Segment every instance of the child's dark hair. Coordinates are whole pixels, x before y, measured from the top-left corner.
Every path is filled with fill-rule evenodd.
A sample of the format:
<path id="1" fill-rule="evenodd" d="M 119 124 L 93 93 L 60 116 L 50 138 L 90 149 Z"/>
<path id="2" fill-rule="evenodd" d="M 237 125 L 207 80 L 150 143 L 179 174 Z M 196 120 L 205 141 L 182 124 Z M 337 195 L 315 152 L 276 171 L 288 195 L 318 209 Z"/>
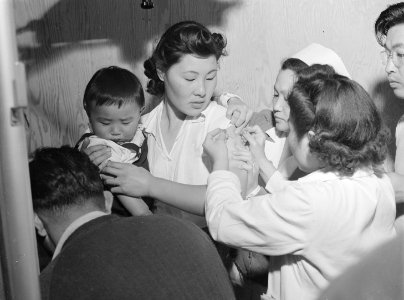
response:
<path id="1" fill-rule="evenodd" d="M 144 62 L 145 74 L 150 80 L 147 85 L 147 92 L 154 95 L 162 95 L 164 92 L 164 84 L 158 76 L 157 69 L 165 72 L 173 65 L 177 63 L 184 54 L 191 54 L 196 56 L 205 58 L 214 55 L 218 60 L 222 55 L 226 55 L 225 49 L 226 41 L 223 35 L 216 33 L 211 33 L 205 26 L 193 21 L 184 21 L 173 25 L 163 34 L 151 57 Z"/>
<path id="2" fill-rule="evenodd" d="M 102 210 L 105 210 L 104 187 L 100 177 L 98 168 L 91 162 L 87 155 L 74 148 L 64 146 L 60 148 L 42 148 L 35 151 L 33 155 L 33 159 L 29 164 L 29 169 L 31 184 L 31 188 L 34 212 L 44 211 L 51 212 L 54 216 L 62 215 L 67 208 L 75 206 L 85 206 L 90 203 Z"/>
<path id="3" fill-rule="evenodd" d="M 136 103 L 141 108 L 143 108 L 145 101 L 143 89 L 139 80 L 131 71 L 115 66 L 111 66 L 98 70 L 92 77 L 86 87 L 83 100 L 83 104 L 88 116 L 90 116 L 90 103 L 95 102 L 96 106 L 107 105 L 118 105 L 120 108 L 123 104 L 130 103 Z"/>
<path id="4" fill-rule="evenodd" d="M 298 72 L 298 79 L 288 98 L 290 109 L 290 120 L 294 126 L 297 137 L 301 138 L 310 131 L 314 134 L 308 134 L 310 151 L 327 165 L 345 175 L 352 175 L 361 165 L 378 165 L 383 162 L 387 154 L 387 145 L 390 135 L 389 130 L 385 127 L 374 103 L 366 91 L 356 82 L 344 76 L 336 74 L 333 68 L 327 65 L 314 65 Z"/>
<path id="5" fill-rule="evenodd" d="M 388 8 L 381 12 L 375 23 L 375 32 L 377 40 L 380 45 L 384 46 L 384 41 L 387 34 L 391 27 L 400 24 L 404 24 L 404 2 L 400 2 L 395 4 L 388 6 Z"/>

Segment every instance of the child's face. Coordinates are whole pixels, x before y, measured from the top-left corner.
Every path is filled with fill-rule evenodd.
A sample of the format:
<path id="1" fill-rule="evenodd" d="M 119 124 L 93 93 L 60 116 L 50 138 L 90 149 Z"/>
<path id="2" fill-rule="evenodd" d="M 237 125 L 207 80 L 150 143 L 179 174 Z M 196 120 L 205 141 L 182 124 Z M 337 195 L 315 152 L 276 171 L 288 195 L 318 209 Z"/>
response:
<path id="1" fill-rule="evenodd" d="M 116 105 L 95 105 L 95 103 L 90 103 L 90 114 L 89 119 L 91 126 L 92 132 L 99 137 L 104 139 L 111 140 L 118 143 L 127 142 L 131 141 L 135 134 L 140 119 L 141 111 L 140 107 L 135 103 L 129 103 L 123 104 L 120 108 Z"/>

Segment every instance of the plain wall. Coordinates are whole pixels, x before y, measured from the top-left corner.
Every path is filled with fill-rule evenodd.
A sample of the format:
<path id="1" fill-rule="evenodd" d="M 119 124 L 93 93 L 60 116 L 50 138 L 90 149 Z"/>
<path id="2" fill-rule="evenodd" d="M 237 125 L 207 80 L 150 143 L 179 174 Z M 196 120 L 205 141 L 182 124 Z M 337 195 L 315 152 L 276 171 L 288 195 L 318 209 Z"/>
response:
<path id="1" fill-rule="evenodd" d="M 373 97 L 389 126 L 393 130 L 398 119 L 404 112 L 404 102 L 396 99 L 388 86 L 379 56 L 381 48 L 376 42 L 373 30 L 374 22 L 381 11 L 396 1 L 376 0 L 189 0 L 154 0 L 155 8 L 148 10 L 141 9 L 139 0 L 19 0 L 14 3 L 18 31 L 17 36 L 21 60 L 26 63 L 29 93 L 28 119 L 30 127 L 30 151 L 42 146 L 74 145 L 87 126 L 87 118 L 82 107 L 82 97 L 86 83 L 98 68 L 113 65 L 127 67 L 137 75 L 145 87 L 146 83 L 142 65 L 145 58 L 149 56 L 157 38 L 172 24 L 181 20 L 192 19 L 203 23 L 211 29 L 225 34 L 228 41 L 228 56 L 222 59 L 217 92 L 228 91 L 238 94 L 256 111 L 271 106 L 273 86 L 281 61 L 312 42 L 317 42 L 333 49 L 341 56 L 353 78 L 359 82 Z M 394 139 L 391 145 L 391 155 L 394 156 Z M 148 103 L 154 104 L 155 100 L 148 97 Z"/>

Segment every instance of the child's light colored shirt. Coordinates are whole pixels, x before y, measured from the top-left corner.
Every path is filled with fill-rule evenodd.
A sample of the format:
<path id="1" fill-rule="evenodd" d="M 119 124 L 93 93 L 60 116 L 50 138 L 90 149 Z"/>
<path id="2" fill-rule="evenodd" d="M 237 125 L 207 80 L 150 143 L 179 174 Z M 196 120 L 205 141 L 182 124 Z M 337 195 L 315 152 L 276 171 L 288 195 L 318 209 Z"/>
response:
<path id="1" fill-rule="evenodd" d="M 103 139 L 95 135 L 88 136 L 89 141 L 89 145 L 87 147 L 98 145 L 105 145 L 111 147 L 111 156 L 108 160 L 115 162 L 125 163 L 129 163 L 131 164 L 139 159 L 141 155 L 141 147 L 145 139 L 143 132 L 144 128 L 143 125 L 139 124 L 136 131 L 135 135 L 132 140 L 123 144 L 132 144 L 136 145 L 136 150 L 125 147 L 114 142 L 110 140 Z M 76 148 L 80 150 L 84 141 L 80 141 L 77 145 Z M 87 130 L 86 133 L 90 133 L 90 130 Z"/>
<path id="2" fill-rule="evenodd" d="M 209 158 L 203 149 L 203 143 L 208 132 L 218 128 L 224 129 L 228 127 L 231 121 L 226 118 L 226 109 L 220 106 L 215 102 L 211 102 L 207 108 L 203 111 L 199 117 L 187 117 L 184 121 L 181 127 L 170 152 L 167 151 L 161 131 L 161 120 L 164 102 L 162 102 L 155 108 L 149 114 L 142 116 L 142 124 L 144 124 L 147 135 L 148 151 L 148 160 L 151 174 L 158 177 L 185 184 L 201 185 L 205 185 L 211 168 L 211 163 Z M 155 213 L 174 215 L 181 218 L 189 220 L 201 227 L 207 226 L 204 218 L 183 211 L 165 204 L 157 200 Z"/>
<path id="3" fill-rule="evenodd" d="M 395 204 L 393 188 L 387 176 L 377 177 L 370 168 L 357 171 L 352 177 L 340 177 L 332 172 L 316 171 L 291 183 L 276 193 L 251 198 L 248 202 L 241 198 L 238 178 L 229 171 L 216 171 L 209 175 L 205 211 L 208 227 L 213 238 L 220 242 L 271 256 L 267 293 L 261 299 L 282 299 L 287 300 L 304 299 L 316 299 L 320 290 L 328 285 L 329 281 L 341 273 L 382 242 L 395 236 L 394 222 L 395 214 Z"/>

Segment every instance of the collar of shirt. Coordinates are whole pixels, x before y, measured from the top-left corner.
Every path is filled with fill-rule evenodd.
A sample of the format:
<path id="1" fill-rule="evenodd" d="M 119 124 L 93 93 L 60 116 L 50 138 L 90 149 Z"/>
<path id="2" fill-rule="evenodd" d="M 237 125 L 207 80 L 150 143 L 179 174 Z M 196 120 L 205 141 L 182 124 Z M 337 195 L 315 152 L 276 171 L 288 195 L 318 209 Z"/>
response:
<path id="1" fill-rule="evenodd" d="M 143 116 L 142 115 L 141 123 L 143 124 L 145 133 L 153 136 L 154 138 L 160 123 L 162 114 L 164 106 L 164 101 L 166 100 L 162 100 L 159 105 L 154 108 L 151 112 Z M 203 111 L 202 111 L 200 115 L 196 117 L 187 116 L 185 120 L 190 122 L 193 123 L 205 122 L 206 116 L 206 115 L 213 107 L 212 105 L 208 105 L 208 107 Z"/>
<path id="2" fill-rule="evenodd" d="M 374 172 L 373 168 L 369 167 L 363 167 L 355 171 L 355 173 L 351 176 L 342 176 L 337 173 L 333 171 L 331 171 L 327 168 L 320 169 L 298 179 L 299 182 L 303 182 L 328 181 L 339 179 L 350 178 L 357 178 L 366 177 L 371 175 L 375 173 Z"/>
<path id="3" fill-rule="evenodd" d="M 145 137 L 143 133 L 145 130 L 145 126 L 141 123 L 139 123 L 136 130 L 135 134 L 132 140 L 125 143 L 132 143 L 140 147 L 141 147 L 145 139 Z M 92 133 L 93 134 L 89 128 L 88 127 L 84 134 L 88 133 Z M 110 141 L 113 143 L 115 142 Z M 94 135 L 95 137 L 95 134 Z M 81 144 L 80 145 L 81 147 Z"/>
<path id="4" fill-rule="evenodd" d="M 99 217 L 107 215 L 107 213 L 100 211 L 93 211 L 82 216 L 71 223 L 65 230 L 59 240 L 57 244 L 53 255 L 52 260 L 59 254 L 64 244 L 74 231 L 78 229 L 79 227 L 88 222 Z"/>
<path id="5" fill-rule="evenodd" d="M 275 127 L 272 127 L 265 132 L 269 137 L 270 138 L 275 142 L 279 141 L 283 139 L 287 140 L 286 139 L 286 135 L 280 136 L 278 135 Z"/>

